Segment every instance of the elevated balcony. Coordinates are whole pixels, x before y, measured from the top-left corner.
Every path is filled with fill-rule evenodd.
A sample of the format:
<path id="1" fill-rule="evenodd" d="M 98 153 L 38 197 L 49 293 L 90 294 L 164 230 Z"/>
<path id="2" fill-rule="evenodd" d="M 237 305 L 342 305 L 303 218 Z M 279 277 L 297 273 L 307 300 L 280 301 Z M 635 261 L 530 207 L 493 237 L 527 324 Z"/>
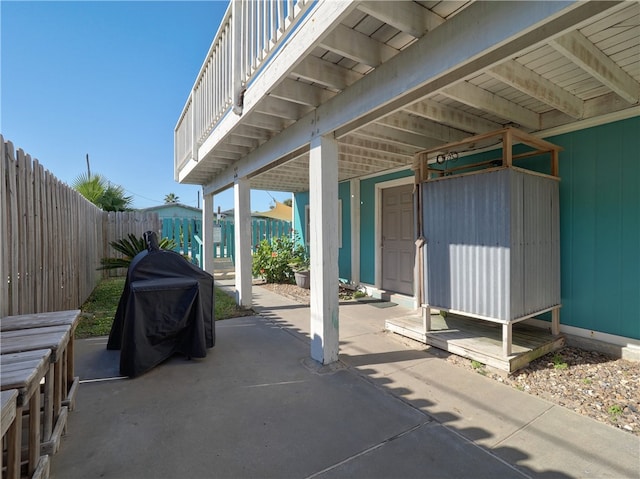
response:
<path id="1" fill-rule="evenodd" d="M 290 191 L 308 190 L 308 145 L 312 135 L 331 135 L 339 141 L 339 177 L 341 181 L 410 166 L 415 152 L 511 125 L 538 136 L 638 114 L 640 95 L 640 44 L 637 22 L 640 6 L 637 2 L 562 2 L 386 1 L 235 0 L 230 3 L 176 125 L 174 175 L 179 182 L 203 185 L 206 194 L 223 191 L 238 177 L 250 178 L 251 188 Z"/>

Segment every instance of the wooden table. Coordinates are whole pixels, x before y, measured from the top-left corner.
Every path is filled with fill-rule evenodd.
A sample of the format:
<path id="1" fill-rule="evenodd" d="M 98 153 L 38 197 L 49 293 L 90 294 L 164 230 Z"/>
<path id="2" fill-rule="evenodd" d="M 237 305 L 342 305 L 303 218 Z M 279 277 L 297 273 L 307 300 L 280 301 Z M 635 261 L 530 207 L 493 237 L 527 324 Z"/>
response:
<path id="1" fill-rule="evenodd" d="M 63 383 L 66 384 L 66 394 L 62 399 L 62 406 L 69 406 L 69 410 L 73 410 L 75 402 L 75 395 L 79 382 L 79 378 L 75 376 L 74 369 L 74 333 L 80 318 L 81 310 L 68 310 L 60 311 L 9 316 L 0 319 L 0 332 L 37 328 L 56 326 L 66 326 L 70 327 L 69 340 L 67 346 L 63 352 L 64 357 L 62 362 L 65 366 L 63 369 Z"/>
<path id="2" fill-rule="evenodd" d="M 41 381 L 45 378 L 44 412 L 45 431 L 52 420 L 51 395 L 51 386 L 50 382 L 52 365 L 50 361 L 51 352 L 48 348 L 31 351 L 0 355 L 0 391 L 15 391 L 15 423 L 8 439 L 7 475 L 14 478 L 20 476 L 21 462 L 22 426 L 22 413 L 27 407 L 29 412 L 29 420 L 27 444 L 27 475 L 32 478 L 39 478 L 48 477 L 49 471 L 49 457 L 42 452 L 42 442 L 40 426 L 41 414 L 41 404 L 40 387 Z M 5 407 L 3 394 L 2 420 L 3 437 L 5 430 Z"/>
<path id="3" fill-rule="evenodd" d="M 2 331 L 0 338 L 1 359 L 12 353 L 18 353 L 46 349 L 50 350 L 49 362 L 53 370 L 53 429 L 48 438 L 49 430 L 45 428 L 44 439 L 41 449 L 48 454 L 52 454 L 57 451 L 62 433 L 66 425 L 68 407 L 62 405 L 63 376 L 66 376 L 66 365 L 63 360 L 66 356 L 64 352 L 70 340 L 70 326 L 51 326 L 31 329 L 22 329 L 10 331 Z M 49 408 L 45 404 L 45 414 Z M 45 381 L 45 385 L 51 381 Z"/>
<path id="4" fill-rule="evenodd" d="M 19 455 L 19 446 L 17 442 L 17 434 L 18 422 L 16 418 L 18 391 L 15 389 L 5 391 L 1 391 L 0 396 L 1 412 L 0 429 L 2 440 L 2 444 L 6 443 L 7 453 L 7 479 L 14 479 L 19 478 L 19 467 L 16 467 L 15 460 Z M 0 451 L 0 471 L 2 470 L 3 464 L 4 451 Z"/>

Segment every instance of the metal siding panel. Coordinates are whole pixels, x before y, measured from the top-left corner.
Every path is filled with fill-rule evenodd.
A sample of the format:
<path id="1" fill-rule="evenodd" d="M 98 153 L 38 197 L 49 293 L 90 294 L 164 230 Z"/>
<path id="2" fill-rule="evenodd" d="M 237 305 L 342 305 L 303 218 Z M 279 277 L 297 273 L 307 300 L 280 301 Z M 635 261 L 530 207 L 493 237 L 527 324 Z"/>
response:
<path id="1" fill-rule="evenodd" d="M 427 299 L 432 305 L 499 319 L 508 319 L 510 283 L 508 277 L 510 269 L 509 260 L 509 237 L 510 221 L 508 173 L 504 170 L 465 176 L 453 177 L 423 184 L 425 234 L 428 244 L 426 259 Z"/>
<path id="2" fill-rule="evenodd" d="M 558 216 L 558 204 L 557 199 L 558 185 L 556 180 L 524 173 L 519 173 L 523 179 L 525 197 L 523 215 L 524 222 L 525 250 L 523 273 L 525 288 L 525 300 L 521 310 L 517 311 L 517 316 L 524 316 L 559 304 L 559 283 L 557 279 L 559 268 L 559 235 L 555 233 Z"/>
<path id="3" fill-rule="evenodd" d="M 473 174 L 423 183 L 425 237 L 428 243 L 426 258 L 427 301 L 432 305 L 501 320 L 513 320 L 528 314 L 559 304 L 559 237 L 558 186 L 555 180 L 510 169 Z"/>
<path id="4" fill-rule="evenodd" d="M 514 319 L 524 308 L 526 289 L 523 275 L 525 258 L 525 246 L 527 239 L 525 232 L 525 228 L 523 214 L 525 200 L 524 185 L 522 176 L 518 174 L 510 174 L 511 199 L 510 218 L 511 229 L 510 242 L 510 276 L 511 287 L 510 304 L 511 308 L 509 318 Z M 512 173 L 517 173 L 512 170 Z"/>

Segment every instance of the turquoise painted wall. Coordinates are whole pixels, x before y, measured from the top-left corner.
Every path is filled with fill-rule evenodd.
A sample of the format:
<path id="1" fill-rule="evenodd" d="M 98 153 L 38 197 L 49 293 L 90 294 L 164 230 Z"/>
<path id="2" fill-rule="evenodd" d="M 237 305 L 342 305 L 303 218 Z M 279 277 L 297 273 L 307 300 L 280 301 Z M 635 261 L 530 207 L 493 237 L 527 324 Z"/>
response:
<path id="1" fill-rule="evenodd" d="M 360 236 L 360 279 L 362 283 L 375 284 L 375 184 L 382 182 L 414 175 L 411 170 L 404 171 L 364 180 L 360 181 L 360 197 L 361 201 L 360 222 L 361 231 Z"/>
<path id="2" fill-rule="evenodd" d="M 561 261 L 562 297 L 561 323 L 622 336 L 640 339 L 640 116 L 630 119 L 546 139 L 565 148 L 560 154 Z"/>
<path id="3" fill-rule="evenodd" d="M 350 182 L 344 182 L 339 185 L 339 199 L 341 200 L 342 210 L 342 246 L 339 250 L 339 276 L 341 279 L 350 280 L 352 275 L 351 274 L 351 219 Z"/>
<path id="4" fill-rule="evenodd" d="M 339 275 L 340 279 L 351 280 L 351 228 L 350 217 L 351 213 L 350 190 L 350 186 L 349 182 L 344 182 L 339 184 L 339 196 L 342 206 L 342 246 L 339 250 L 338 259 Z M 309 203 L 309 196 L 308 192 L 294 194 L 294 216 L 295 230 L 301 240 L 304 238 L 305 213 L 305 208 Z"/>
<path id="5" fill-rule="evenodd" d="M 304 241 L 305 210 L 305 208 L 309 203 L 309 194 L 307 191 L 302 193 L 294 193 L 293 211 L 294 225 L 294 230 L 300 240 Z"/>

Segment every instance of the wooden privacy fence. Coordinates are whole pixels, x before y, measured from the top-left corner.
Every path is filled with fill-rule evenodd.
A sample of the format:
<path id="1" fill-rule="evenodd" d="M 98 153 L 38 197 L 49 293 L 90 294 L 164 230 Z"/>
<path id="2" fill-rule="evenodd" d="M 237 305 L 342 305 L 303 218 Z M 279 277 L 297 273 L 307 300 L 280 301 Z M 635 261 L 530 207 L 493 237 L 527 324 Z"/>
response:
<path id="1" fill-rule="evenodd" d="M 126 236 L 130 232 L 140 236 L 146 230 L 161 231 L 157 213 L 108 213 L 101 210 L 58 179 L 38 162 L 0 136 L 0 242 L 2 249 L 0 265 L 0 316 L 73 309 L 77 309 L 88 297 L 103 276 L 98 269 L 102 257 L 116 255 L 108 243 Z"/>
<path id="2" fill-rule="evenodd" d="M 176 251 L 189 255 L 194 263 L 201 266 L 203 245 L 202 240 L 202 220 L 190 218 L 163 218 L 162 223 L 162 236 L 167 237 L 174 240 L 177 246 Z M 281 220 L 253 218 L 252 223 L 251 248 L 253 252 L 257 247 L 258 243 L 264 239 L 270 241 L 275 238 L 285 235 L 290 235 L 292 231 L 292 226 L 291 222 Z M 229 258 L 235 263 L 234 223 L 228 219 L 214 222 L 214 241 L 213 258 Z"/>

